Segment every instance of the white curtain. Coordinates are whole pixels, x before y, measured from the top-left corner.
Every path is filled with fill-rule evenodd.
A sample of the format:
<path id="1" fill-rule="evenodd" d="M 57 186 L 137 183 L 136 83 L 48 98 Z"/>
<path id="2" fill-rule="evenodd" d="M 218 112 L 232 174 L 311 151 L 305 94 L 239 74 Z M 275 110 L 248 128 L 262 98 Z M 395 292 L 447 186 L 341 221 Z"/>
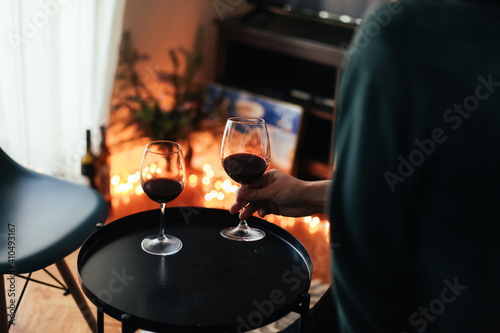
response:
<path id="1" fill-rule="evenodd" d="M 42 172 L 77 181 L 82 181 L 80 174 L 80 160 L 85 152 L 85 129 L 91 129 L 95 148 L 100 139 L 98 128 L 107 122 L 117 60 L 126 0 L 0 0 L 0 148 L 20 163 Z"/>

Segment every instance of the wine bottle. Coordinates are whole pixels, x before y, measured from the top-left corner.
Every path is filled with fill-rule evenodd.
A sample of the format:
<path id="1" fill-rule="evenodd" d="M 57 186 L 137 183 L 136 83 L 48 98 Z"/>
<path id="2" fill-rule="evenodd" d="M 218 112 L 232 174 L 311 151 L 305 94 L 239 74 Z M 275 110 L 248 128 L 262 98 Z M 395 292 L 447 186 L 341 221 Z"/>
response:
<path id="1" fill-rule="evenodd" d="M 106 130 L 104 126 L 101 126 L 100 129 L 101 135 L 100 150 L 95 162 L 96 170 L 95 182 L 98 190 L 109 204 L 111 200 L 110 187 L 110 153 L 106 143 Z"/>
<path id="2" fill-rule="evenodd" d="M 86 151 L 85 155 L 81 158 L 81 174 L 88 178 L 91 186 L 96 189 L 94 180 L 95 176 L 95 162 L 96 158 L 92 151 L 91 140 L 91 134 L 90 130 L 86 130 Z"/>

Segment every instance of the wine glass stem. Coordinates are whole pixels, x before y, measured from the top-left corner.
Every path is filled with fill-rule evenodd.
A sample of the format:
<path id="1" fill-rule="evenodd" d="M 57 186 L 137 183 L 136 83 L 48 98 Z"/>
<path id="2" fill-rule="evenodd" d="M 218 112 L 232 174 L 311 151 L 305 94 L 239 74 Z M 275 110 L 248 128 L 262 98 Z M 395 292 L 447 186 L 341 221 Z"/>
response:
<path id="1" fill-rule="evenodd" d="M 165 216 L 165 211 L 166 203 L 160 203 L 161 214 L 160 227 L 159 235 L 159 239 L 164 240 L 166 239 L 165 232 L 164 234 Z"/>
<path id="2" fill-rule="evenodd" d="M 249 227 L 246 221 L 247 220 L 240 220 L 238 227 L 241 229 L 249 229 Z"/>

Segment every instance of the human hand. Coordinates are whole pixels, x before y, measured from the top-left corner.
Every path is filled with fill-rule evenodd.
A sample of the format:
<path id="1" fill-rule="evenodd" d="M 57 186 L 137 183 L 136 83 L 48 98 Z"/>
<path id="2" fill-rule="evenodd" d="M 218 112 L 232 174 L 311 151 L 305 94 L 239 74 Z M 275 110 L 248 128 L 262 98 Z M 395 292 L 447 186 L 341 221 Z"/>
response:
<path id="1" fill-rule="evenodd" d="M 295 217 L 311 215 L 324 212 L 327 191 L 330 181 L 314 181 L 310 182 L 301 180 L 278 170 L 273 169 L 267 172 L 257 181 L 247 186 L 242 185 L 236 192 L 236 200 L 229 210 L 231 214 L 235 214 L 241 210 L 239 216 L 243 221 L 257 211 L 261 218 L 268 214 L 272 214 Z"/>

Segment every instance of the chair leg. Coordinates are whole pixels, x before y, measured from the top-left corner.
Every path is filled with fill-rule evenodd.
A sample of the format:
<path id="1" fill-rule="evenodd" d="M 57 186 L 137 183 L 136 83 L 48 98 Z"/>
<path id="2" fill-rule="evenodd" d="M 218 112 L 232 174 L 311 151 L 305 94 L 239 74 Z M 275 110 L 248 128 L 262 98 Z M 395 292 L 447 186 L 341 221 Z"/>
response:
<path id="1" fill-rule="evenodd" d="M 8 321 L 7 312 L 6 295 L 5 291 L 4 278 L 3 274 L 0 274 L 2 280 L 0 283 L 0 312 L 1 310 L 0 317 L 0 332 L 8 332 Z"/>
<path id="2" fill-rule="evenodd" d="M 95 333 L 97 332 L 97 323 L 95 318 L 87 303 L 85 298 L 74 278 L 65 260 L 63 259 L 56 263 L 56 265 L 70 292 L 92 332 Z"/>

